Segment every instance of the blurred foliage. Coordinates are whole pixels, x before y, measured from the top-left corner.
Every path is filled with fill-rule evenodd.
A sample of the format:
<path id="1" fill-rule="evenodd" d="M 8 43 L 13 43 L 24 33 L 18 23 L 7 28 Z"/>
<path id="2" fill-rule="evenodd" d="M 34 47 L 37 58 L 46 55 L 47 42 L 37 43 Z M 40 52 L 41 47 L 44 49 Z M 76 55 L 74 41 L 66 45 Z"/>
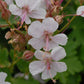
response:
<path id="1" fill-rule="evenodd" d="M 68 70 L 66 72 L 62 73 L 58 73 L 56 77 L 55 77 L 59 82 L 56 83 L 59 84 L 79 84 L 83 82 L 83 78 L 82 78 L 84 75 L 84 27 L 83 29 L 84 25 L 84 18 L 80 17 L 76 17 L 74 21 L 70 24 L 68 29 L 64 32 L 68 35 L 68 42 L 66 46 L 64 47 L 66 51 L 67 55 L 65 59 L 61 60 L 63 61 L 67 64 Z M 8 76 L 6 80 L 12 82 L 12 84 L 24 84 L 22 83 L 27 84 L 39 84 L 39 82 L 38 81 L 33 79 L 29 72 L 28 68 L 29 62 L 21 59 L 17 60 L 19 59 L 17 58 L 22 56 L 22 52 L 18 52 L 18 54 L 16 55 L 17 52 L 14 51 L 11 45 L 7 44 L 8 41 L 4 38 L 6 33 L 9 29 L 5 28 L 6 29 L 0 28 L 0 71 L 3 71 L 7 73 L 8 75 Z M 71 0 L 70 4 L 65 8 L 63 12 L 66 14 L 75 14 L 76 12 L 77 7 L 80 6 L 79 1 L 80 0 Z M 19 72 L 26 73 L 27 73 L 29 77 L 29 78 L 30 79 L 26 80 L 23 78 L 14 78 L 13 76 L 17 73 Z M 15 21 L 14 16 L 11 16 L 10 21 L 12 24 L 16 24 L 16 19 Z M 64 23 L 60 25 L 61 27 L 65 25 L 67 21 L 68 18 L 72 18 L 71 17 L 67 17 L 64 19 Z M 4 20 L 0 17 L 0 24 L 7 24 Z M 64 0 L 63 5 L 63 7 L 65 3 L 66 4 L 68 0 Z"/>

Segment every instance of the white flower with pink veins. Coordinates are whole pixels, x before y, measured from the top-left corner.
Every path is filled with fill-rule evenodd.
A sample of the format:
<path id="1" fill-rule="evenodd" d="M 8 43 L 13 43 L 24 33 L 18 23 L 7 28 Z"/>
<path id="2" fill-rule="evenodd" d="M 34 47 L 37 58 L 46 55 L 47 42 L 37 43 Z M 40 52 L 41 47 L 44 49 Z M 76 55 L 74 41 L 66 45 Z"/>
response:
<path id="1" fill-rule="evenodd" d="M 79 6 L 76 13 L 78 15 L 84 17 L 84 6 Z"/>
<path id="2" fill-rule="evenodd" d="M 12 84 L 8 82 L 5 82 L 5 80 L 7 76 L 7 74 L 3 72 L 0 72 L 0 84 Z"/>
<path id="3" fill-rule="evenodd" d="M 29 40 L 28 44 L 32 45 L 32 47 L 36 49 L 40 49 L 43 48 L 47 50 L 47 51 L 50 50 L 59 45 L 65 45 L 67 43 L 67 39 L 68 39 L 66 35 L 62 33 L 60 34 L 56 34 L 58 35 L 53 36 L 53 34 L 57 29 L 59 25 L 54 19 L 49 17 L 49 18 L 44 19 L 42 23 L 38 21 L 33 22 L 29 27 L 28 30 L 28 34 L 32 36 L 33 38 Z"/>
<path id="4" fill-rule="evenodd" d="M 31 23 L 31 19 L 30 21 L 29 17 L 37 19 L 44 19 L 46 15 L 46 13 L 45 9 L 39 7 L 39 2 L 40 4 L 41 0 L 15 0 L 16 4 L 17 5 L 12 4 L 9 6 L 9 10 L 10 10 L 12 14 L 20 16 L 22 20 L 22 23 L 25 21 L 26 24 L 30 24 Z"/>
<path id="5" fill-rule="evenodd" d="M 34 61 L 30 63 L 29 68 L 30 71 L 32 75 L 34 75 L 38 74 L 42 72 L 42 76 L 41 77 L 42 79 L 46 79 L 51 78 L 52 79 L 57 73 L 58 72 L 63 72 L 67 70 L 67 67 L 65 63 L 63 62 L 57 62 L 62 59 L 66 56 L 66 52 L 65 52 L 64 48 L 63 48 L 59 46 L 55 48 L 54 48 L 51 53 L 49 52 L 45 52 L 38 50 L 34 53 L 36 54 L 34 54 L 37 59 L 39 59 L 39 61 Z"/>

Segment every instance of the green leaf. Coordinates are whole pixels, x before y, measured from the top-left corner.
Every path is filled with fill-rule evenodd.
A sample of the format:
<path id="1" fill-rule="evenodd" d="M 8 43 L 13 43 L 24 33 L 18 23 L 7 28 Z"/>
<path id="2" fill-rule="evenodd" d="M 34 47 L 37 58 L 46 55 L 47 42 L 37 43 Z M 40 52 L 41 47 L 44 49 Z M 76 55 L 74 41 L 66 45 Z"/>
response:
<path id="1" fill-rule="evenodd" d="M 21 59 L 17 64 L 17 66 L 21 72 L 28 72 L 28 70 L 29 62 L 26 61 Z"/>
<path id="2" fill-rule="evenodd" d="M 69 73 L 65 72 L 61 73 L 58 73 L 56 77 L 57 81 L 59 79 L 62 84 L 67 84 L 68 77 Z"/>
<path id="3" fill-rule="evenodd" d="M 12 79 L 12 84 L 39 84 L 38 81 L 37 81 L 32 78 L 32 80 L 28 79 L 30 80 L 26 80 L 21 78 L 15 78 L 17 79 Z"/>
<path id="4" fill-rule="evenodd" d="M 73 75 L 75 76 L 71 75 L 68 77 L 68 79 L 67 84 L 80 84 L 81 78 L 81 76 L 79 75 Z"/>
<path id="5" fill-rule="evenodd" d="M 82 64 L 81 63 L 78 59 L 77 57 L 70 57 L 72 58 L 68 58 L 64 60 L 67 65 L 68 70 L 70 74 L 75 74 L 77 72 L 81 72 L 83 68 Z"/>
<path id="6" fill-rule="evenodd" d="M 1 49 L 0 50 L 0 67 L 6 67 L 10 66 L 10 63 L 8 59 L 8 50 L 5 48 Z"/>

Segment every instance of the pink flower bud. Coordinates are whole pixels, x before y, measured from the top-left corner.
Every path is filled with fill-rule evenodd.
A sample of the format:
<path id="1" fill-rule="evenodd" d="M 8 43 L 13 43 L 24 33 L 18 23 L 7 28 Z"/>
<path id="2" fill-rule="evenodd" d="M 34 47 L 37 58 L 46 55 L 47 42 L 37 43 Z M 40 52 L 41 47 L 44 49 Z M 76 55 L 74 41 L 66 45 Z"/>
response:
<path id="1" fill-rule="evenodd" d="M 22 58 L 25 60 L 29 60 L 33 58 L 34 53 L 31 51 L 25 51 Z"/>

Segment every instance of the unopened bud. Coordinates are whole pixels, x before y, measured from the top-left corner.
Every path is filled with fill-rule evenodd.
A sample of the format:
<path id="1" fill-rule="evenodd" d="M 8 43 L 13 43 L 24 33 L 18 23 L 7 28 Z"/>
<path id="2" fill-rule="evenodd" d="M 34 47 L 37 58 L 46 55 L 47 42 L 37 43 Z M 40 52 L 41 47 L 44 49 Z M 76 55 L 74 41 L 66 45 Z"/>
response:
<path id="1" fill-rule="evenodd" d="M 7 40 L 11 38 L 11 33 L 12 32 L 8 31 L 5 36 L 5 37 Z"/>
<path id="2" fill-rule="evenodd" d="M 34 53 L 31 51 L 25 51 L 22 58 L 25 60 L 29 60 L 33 58 Z"/>
<path id="3" fill-rule="evenodd" d="M 8 20 L 11 14 L 9 10 L 7 9 L 3 11 L 2 12 L 2 18 L 6 20 Z"/>

